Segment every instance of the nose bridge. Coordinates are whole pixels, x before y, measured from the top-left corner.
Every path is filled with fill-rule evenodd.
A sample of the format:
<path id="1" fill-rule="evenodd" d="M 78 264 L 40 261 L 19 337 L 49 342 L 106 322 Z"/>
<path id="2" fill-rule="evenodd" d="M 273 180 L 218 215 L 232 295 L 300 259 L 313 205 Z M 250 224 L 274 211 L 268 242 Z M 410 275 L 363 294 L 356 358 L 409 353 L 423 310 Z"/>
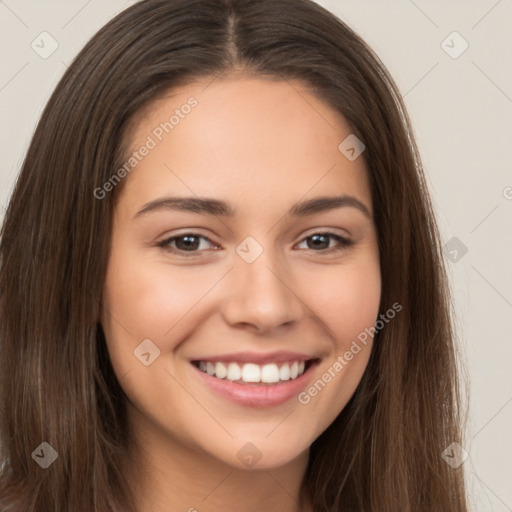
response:
<path id="1" fill-rule="evenodd" d="M 271 247 L 264 247 L 251 237 L 247 237 L 236 249 L 236 254 L 234 266 L 231 276 L 229 299 L 224 310 L 225 319 L 231 324 L 251 324 L 261 330 L 267 330 L 299 319 L 303 309 L 301 302 L 290 286 L 291 274 L 277 252 Z"/>

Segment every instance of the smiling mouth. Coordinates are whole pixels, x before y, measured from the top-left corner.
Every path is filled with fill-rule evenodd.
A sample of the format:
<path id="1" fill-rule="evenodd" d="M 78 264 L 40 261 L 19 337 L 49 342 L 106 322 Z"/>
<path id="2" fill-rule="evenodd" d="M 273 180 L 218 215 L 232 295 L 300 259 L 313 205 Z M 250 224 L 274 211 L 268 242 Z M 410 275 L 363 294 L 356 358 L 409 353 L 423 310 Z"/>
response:
<path id="1" fill-rule="evenodd" d="M 230 381 L 237 384 L 248 385 L 266 385 L 270 386 L 297 379 L 307 371 L 319 359 L 312 359 L 305 361 L 294 360 L 285 362 L 261 364 L 229 362 L 191 361 L 194 366 L 204 373 L 217 379 Z"/>

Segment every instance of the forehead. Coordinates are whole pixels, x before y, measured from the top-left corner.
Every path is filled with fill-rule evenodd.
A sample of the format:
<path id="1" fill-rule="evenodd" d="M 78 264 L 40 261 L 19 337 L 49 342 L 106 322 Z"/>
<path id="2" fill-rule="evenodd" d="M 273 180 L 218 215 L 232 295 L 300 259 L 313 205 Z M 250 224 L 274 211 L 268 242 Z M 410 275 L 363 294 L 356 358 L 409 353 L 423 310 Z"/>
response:
<path id="1" fill-rule="evenodd" d="M 349 193 L 368 200 L 369 194 L 365 164 L 362 157 L 350 162 L 338 148 L 340 144 L 353 130 L 341 114 L 317 97 L 300 82 L 271 80 L 256 78 L 239 78 L 227 80 L 203 80 L 175 88 L 153 102 L 133 124 L 130 137 L 130 153 L 144 146 L 151 147 L 129 175 L 123 195 L 139 196 L 142 202 L 167 193 L 219 197 L 242 205 L 246 199 L 260 197 L 259 208 L 265 203 L 284 200 L 284 194 L 298 199 L 308 194 Z"/>

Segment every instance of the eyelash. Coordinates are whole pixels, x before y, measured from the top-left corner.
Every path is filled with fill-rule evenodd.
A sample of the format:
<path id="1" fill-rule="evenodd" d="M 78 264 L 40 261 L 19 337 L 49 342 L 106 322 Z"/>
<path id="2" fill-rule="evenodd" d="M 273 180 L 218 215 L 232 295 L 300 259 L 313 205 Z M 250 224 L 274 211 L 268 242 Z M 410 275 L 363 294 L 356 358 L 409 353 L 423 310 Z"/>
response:
<path id="1" fill-rule="evenodd" d="M 156 245 L 169 252 L 187 257 L 193 256 L 203 251 L 198 250 L 190 251 L 185 251 L 173 248 L 169 244 L 180 238 L 190 237 L 201 238 L 207 240 L 213 244 L 208 238 L 197 233 L 189 232 L 191 233 L 186 233 L 166 239 Z M 307 249 L 311 251 L 323 254 L 331 254 L 348 248 L 353 245 L 353 241 L 347 239 L 337 234 L 329 232 L 318 232 L 310 235 L 301 240 L 301 243 L 315 236 L 320 235 L 336 239 L 339 243 L 338 245 L 330 248 L 317 251 L 311 249 Z"/>

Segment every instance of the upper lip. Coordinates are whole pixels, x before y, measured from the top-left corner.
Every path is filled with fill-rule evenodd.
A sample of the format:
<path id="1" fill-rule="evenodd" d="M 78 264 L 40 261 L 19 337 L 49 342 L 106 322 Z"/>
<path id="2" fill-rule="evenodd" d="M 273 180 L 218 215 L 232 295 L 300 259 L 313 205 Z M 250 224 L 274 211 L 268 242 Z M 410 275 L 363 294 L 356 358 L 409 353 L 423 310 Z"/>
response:
<path id="1" fill-rule="evenodd" d="M 318 358 L 315 356 L 301 353 L 286 351 L 277 351 L 269 353 L 248 352 L 240 352 L 194 358 L 190 361 L 197 362 L 201 361 L 208 362 L 235 362 L 261 364 L 300 361 L 306 361 Z"/>

